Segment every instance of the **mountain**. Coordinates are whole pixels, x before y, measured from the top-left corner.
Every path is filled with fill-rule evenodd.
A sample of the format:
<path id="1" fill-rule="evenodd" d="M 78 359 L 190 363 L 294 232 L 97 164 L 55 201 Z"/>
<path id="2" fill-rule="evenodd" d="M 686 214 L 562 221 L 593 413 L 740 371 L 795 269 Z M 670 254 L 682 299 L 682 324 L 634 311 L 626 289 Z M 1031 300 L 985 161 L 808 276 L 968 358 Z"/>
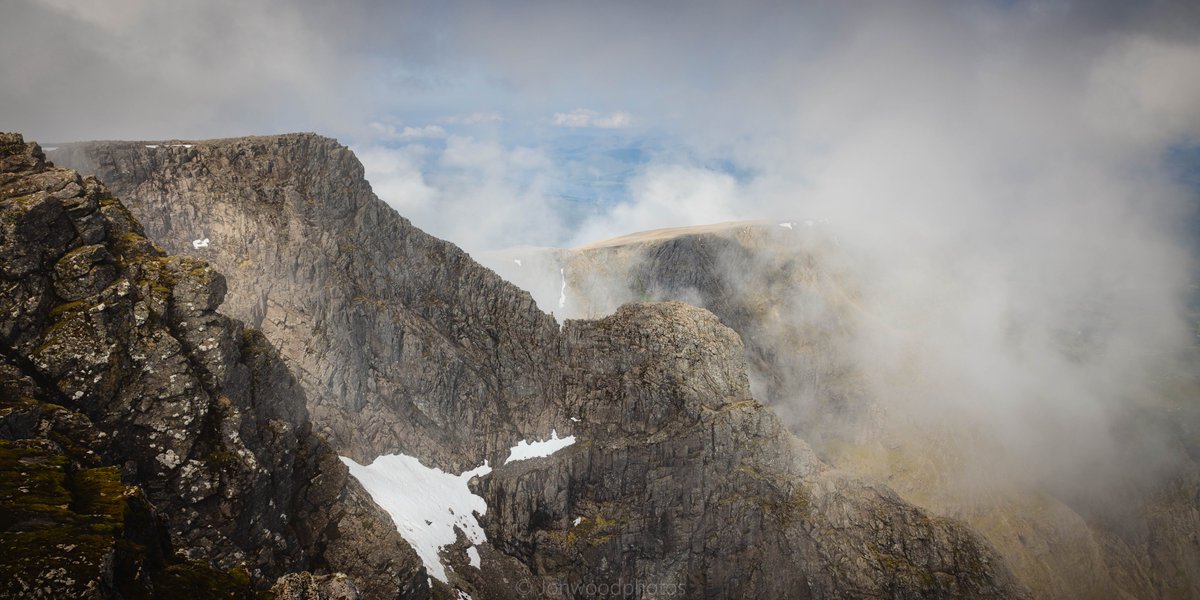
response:
<path id="1" fill-rule="evenodd" d="M 151 237 L 171 252 L 210 264 L 225 275 L 229 292 L 222 309 L 258 328 L 293 372 L 309 406 L 313 427 L 374 486 L 371 474 L 400 487 L 377 487 L 376 502 L 392 507 L 396 524 L 421 554 L 435 595 L 469 594 L 472 598 L 592 597 L 620 582 L 625 597 L 937 597 L 1020 598 L 1028 595 L 987 542 L 959 521 L 929 515 L 886 488 L 828 466 L 752 395 L 742 340 L 708 311 L 681 303 L 630 304 L 602 319 L 559 322 L 539 310 L 532 297 L 448 243 L 426 235 L 374 197 L 353 154 L 335 141 L 310 134 L 182 142 L 96 142 L 58 146 L 51 158 L 105 180 Z M 480 531 L 455 513 L 457 542 L 426 548 L 433 523 L 405 520 L 402 510 L 445 500 L 441 492 L 399 489 L 418 479 L 451 476 L 487 507 L 477 514 Z M 513 450 L 546 439 L 562 439 L 565 447 L 548 456 L 510 461 Z"/>
<path id="2" fill-rule="evenodd" d="M 1200 408 L 1194 400 L 1200 393 L 1194 349 L 1156 373 L 1136 374 L 1149 383 L 1138 402 L 1112 410 L 1114 448 L 1107 454 L 1078 456 L 1050 480 L 1037 478 L 1035 465 L 1013 462 L 996 425 L 952 413 L 953 405 L 883 399 L 912 388 L 924 378 L 944 377 L 946 373 L 929 371 L 918 349 L 877 343 L 879 329 L 896 329 L 847 251 L 821 221 L 741 222 L 651 231 L 600 241 L 576 249 L 516 248 L 480 257 L 505 277 L 532 291 L 539 302 L 569 316 L 607 315 L 626 302 L 683 301 L 709 309 L 744 340 L 755 397 L 771 408 L 829 464 L 894 489 L 902 498 L 937 515 L 962 519 L 985 536 L 1037 598 L 1187 598 L 1200 596 L 1200 549 L 1195 532 L 1200 530 Z M 864 355 L 909 352 L 912 357 L 897 374 L 864 365 Z M 1072 356 L 1088 356 L 1087 336 L 1072 335 L 1061 348 Z M 1067 439 L 1046 450 L 1066 455 L 1082 441 Z M 1080 312 L 1101 319 L 1102 311 Z"/>

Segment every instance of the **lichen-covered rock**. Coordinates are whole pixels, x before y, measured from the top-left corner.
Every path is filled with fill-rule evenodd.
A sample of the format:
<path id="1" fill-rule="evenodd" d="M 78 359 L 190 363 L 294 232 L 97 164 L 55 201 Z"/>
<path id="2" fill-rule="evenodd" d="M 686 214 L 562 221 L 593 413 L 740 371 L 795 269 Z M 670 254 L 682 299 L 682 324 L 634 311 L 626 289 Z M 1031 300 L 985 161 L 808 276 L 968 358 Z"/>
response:
<path id="1" fill-rule="evenodd" d="M 359 600 L 361 596 L 349 578 L 343 574 L 335 574 L 315 576 L 310 573 L 304 572 L 285 575 L 278 580 L 271 590 L 278 600 Z"/>
<path id="2" fill-rule="evenodd" d="M 225 279 L 203 260 L 167 256 L 143 236 L 139 224 L 100 183 L 46 163 L 38 146 L 6 133 L 0 137 L 0 228 L 0 375 L 0 566 L 8 595 L 54 597 L 216 597 L 227 592 L 250 596 L 291 572 L 346 572 L 369 598 L 393 598 L 428 590 L 416 556 L 395 530 L 389 518 L 370 502 L 326 443 L 312 433 L 302 389 L 261 334 L 216 311 L 226 291 Z"/>

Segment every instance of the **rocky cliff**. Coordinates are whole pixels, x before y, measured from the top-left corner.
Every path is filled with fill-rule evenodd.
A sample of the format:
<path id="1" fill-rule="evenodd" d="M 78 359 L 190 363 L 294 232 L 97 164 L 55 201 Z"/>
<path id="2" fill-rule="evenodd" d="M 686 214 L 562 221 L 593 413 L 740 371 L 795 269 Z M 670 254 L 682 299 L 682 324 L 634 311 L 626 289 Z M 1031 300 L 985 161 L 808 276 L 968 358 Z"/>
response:
<path id="1" fill-rule="evenodd" d="M 416 556 L 323 440 L 312 433 L 302 390 L 262 334 L 217 311 L 226 291 L 225 279 L 203 260 L 166 254 L 144 236 L 141 226 L 98 180 L 47 164 L 39 147 L 12 133 L 0 135 L 0 440 L 0 593 L 6 597 L 246 597 L 279 581 L 283 591 L 341 571 L 351 578 L 342 586 L 348 598 L 355 586 L 370 597 L 387 598 L 426 593 L 428 588 Z"/>
<path id="2" fill-rule="evenodd" d="M 210 261 L 226 274 L 230 291 L 224 308 L 260 327 L 297 374 L 317 426 L 340 452 L 361 462 L 398 451 L 459 474 L 488 459 L 495 469 L 472 483 L 489 507 L 481 518 L 488 542 L 476 545 L 481 561 L 468 560 L 466 541 L 442 549 L 449 587 L 435 581 L 435 593 L 459 591 L 476 598 L 595 597 L 601 585 L 634 585 L 623 597 L 1025 597 L 1025 592 L 987 543 L 958 521 L 931 517 L 880 485 L 867 484 L 827 466 L 751 397 L 742 342 L 708 312 L 679 304 L 630 306 L 603 320 L 567 322 L 563 329 L 524 292 L 478 264 L 452 245 L 423 234 L 373 196 L 352 153 L 332 140 L 305 134 L 186 143 L 106 142 L 61 146 L 53 158 L 96 173 L 119 193 L 152 237 L 173 250 Z M 503 464 L 517 440 L 547 437 L 551 430 L 576 436 L 577 443 L 552 456 Z"/>

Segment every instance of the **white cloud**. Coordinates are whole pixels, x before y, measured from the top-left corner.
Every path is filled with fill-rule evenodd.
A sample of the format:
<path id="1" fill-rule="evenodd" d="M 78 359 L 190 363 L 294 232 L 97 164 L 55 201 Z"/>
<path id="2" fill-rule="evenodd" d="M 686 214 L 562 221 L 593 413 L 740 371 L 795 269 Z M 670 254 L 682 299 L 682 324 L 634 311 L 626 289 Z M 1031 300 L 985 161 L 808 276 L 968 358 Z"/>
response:
<path id="1" fill-rule="evenodd" d="M 427 139 L 438 139 L 446 137 L 447 133 L 440 125 L 428 125 L 419 127 L 405 126 L 401 127 L 396 125 L 374 121 L 369 124 L 369 128 L 386 139 L 396 141 L 411 141 Z"/>
<path id="2" fill-rule="evenodd" d="M 573 246 L 630 233 L 661 228 L 700 225 L 733 220 L 744 214 L 748 191 L 739 187 L 735 179 L 726 173 L 688 166 L 672 165 L 651 168 L 629 183 L 629 200 L 617 205 L 607 212 L 584 223 L 573 240 Z"/>
<path id="3" fill-rule="evenodd" d="M 629 112 L 620 111 L 604 114 L 597 111 L 583 108 L 578 108 L 571 111 L 555 113 L 552 118 L 552 123 L 556 126 L 570 128 L 584 128 L 621 129 L 630 127 L 632 123 L 632 117 Z"/>
<path id="4" fill-rule="evenodd" d="M 555 199 L 545 192 L 555 164 L 542 151 L 527 147 L 511 147 L 467 136 L 449 135 L 441 149 L 415 145 L 393 148 L 375 145 L 354 148 L 364 165 L 366 175 L 378 195 L 424 231 L 454 242 L 469 251 L 499 248 L 524 243 L 557 244 L 566 229 L 554 209 Z"/>
<path id="5" fill-rule="evenodd" d="M 438 120 L 443 123 L 459 125 L 468 125 L 491 124 L 502 122 L 505 120 L 498 112 L 473 112 L 468 114 L 441 116 Z"/>

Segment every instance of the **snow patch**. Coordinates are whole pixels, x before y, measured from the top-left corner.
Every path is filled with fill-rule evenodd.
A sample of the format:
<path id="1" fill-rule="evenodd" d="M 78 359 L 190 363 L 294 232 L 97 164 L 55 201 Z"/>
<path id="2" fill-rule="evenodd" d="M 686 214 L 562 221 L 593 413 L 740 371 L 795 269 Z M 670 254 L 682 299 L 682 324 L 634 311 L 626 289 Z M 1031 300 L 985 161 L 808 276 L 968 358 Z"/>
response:
<path id="1" fill-rule="evenodd" d="M 150 149 L 154 149 L 158 148 L 158 145 L 145 145 L 145 147 Z"/>
<path id="2" fill-rule="evenodd" d="M 566 294 L 565 294 L 567 283 L 565 279 L 565 269 L 560 268 L 560 276 L 561 280 L 560 295 L 558 305 L 560 309 L 565 307 L 566 298 Z"/>
<path id="3" fill-rule="evenodd" d="M 573 422 L 580 422 L 581 420 L 580 418 L 576 417 L 570 417 L 570 420 Z"/>
<path id="4" fill-rule="evenodd" d="M 573 522 L 573 527 L 579 525 L 582 521 L 582 517 L 577 517 Z"/>
<path id="5" fill-rule="evenodd" d="M 793 229 L 794 223 L 790 222 L 785 222 L 783 223 L 779 223 L 779 226 L 782 227 L 786 228 L 790 230 Z"/>
<path id="6" fill-rule="evenodd" d="M 373 498 L 392 518 L 399 532 L 416 550 L 429 574 L 443 582 L 447 581 L 446 571 L 439 555 L 441 548 L 456 542 L 455 528 L 461 529 L 471 544 L 485 543 L 487 537 L 475 516 L 486 514 L 487 508 L 484 499 L 471 493 L 467 483 L 472 477 L 486 475 L 492 471 L 487 463 L 459 475 L 424 466 L 417 458 L 401 454 L 379 456 L 370 465 L 364 466 L 347 457 L 341 457 L 342 461 Z"/>
<path id="7" fill-rule="evenodd" d="M 522 261 L 519 259 L 514 259 L 513 262 L 519 267 L 523 266 L 522 265 Z"/>
<path id="8" fill-rule="evenodd" d="M 58 149 L 58 147 L 46 147 L 42 149 L 44 150 L 42 151 L 47 152 L 54 151 Z"/>
<path id="9" fill-rule="evenodd" d="M 466 553 L 469 560 L 469 564 L 473 567 L 478 569 L 481 568 L 481 558 L 479 552 L 475 546 L 471 546 L 467 548 Z"/>
<path id="10" fill-rule="evenodd" d="M 194 249 L 204 248 L 209 247 L 210 241 L 207 237 L 202 239 L 193 240 L 192 244 Z"/>
<path id="11" fill-rule="evenodd" d="M 552 435 L 548 440 L 530 442 L 523 439 L 510 449 L 510 456 L 505 460 L 505 464 L 513 462 L 535 458 L 546 457 L 562 449 L 575 443 L 575 436 L 571 435 L 561 438 L 557 436 L 556 430 L 552 430 Z"/>

